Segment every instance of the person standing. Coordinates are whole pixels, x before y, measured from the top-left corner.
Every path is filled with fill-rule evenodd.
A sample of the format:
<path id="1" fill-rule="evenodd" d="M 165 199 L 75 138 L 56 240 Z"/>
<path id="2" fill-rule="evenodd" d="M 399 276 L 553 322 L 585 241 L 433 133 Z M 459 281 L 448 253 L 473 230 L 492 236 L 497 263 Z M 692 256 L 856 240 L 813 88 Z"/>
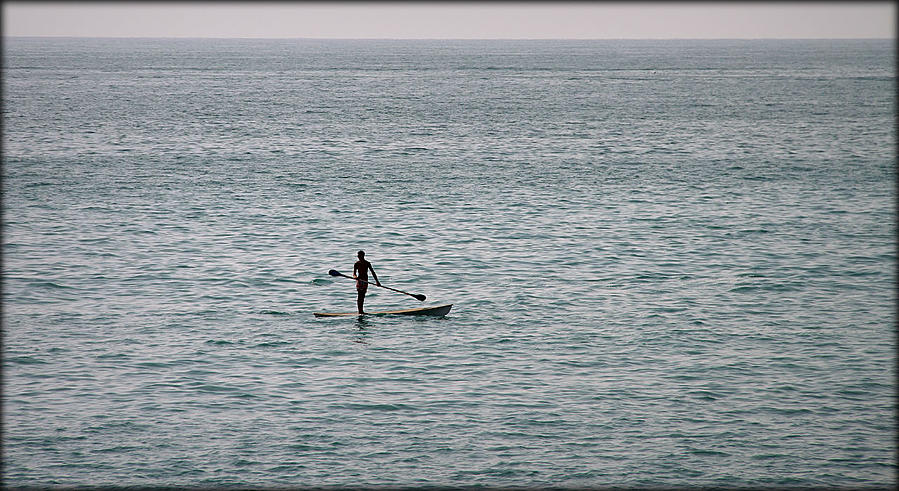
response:
<path id="1" fill-rule="evenodd" d="M 355 262 L 353 270 L 353 278 L 356 279 L 357 299 L 357 304 L 358 314 L 364 314 L 363 306 L 368 284 L 368 272 L 370 269 L 377 286 L 381 286 L 376 274 L 370 262 L 365 259 L 365 252 L 361 250 L 357 252 L 358 261 Z"/>

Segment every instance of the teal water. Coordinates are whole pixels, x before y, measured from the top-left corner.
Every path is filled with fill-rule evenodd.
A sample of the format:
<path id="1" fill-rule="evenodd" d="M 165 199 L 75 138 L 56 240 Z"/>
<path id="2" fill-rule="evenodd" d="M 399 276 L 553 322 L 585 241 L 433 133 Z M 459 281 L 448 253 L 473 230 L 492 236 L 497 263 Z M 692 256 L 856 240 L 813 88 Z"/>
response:
<path id="1" fill-rule="evenodd" d="M 133 40 L 6 38 L 3 55 L 3 480 L 5 485 L 268 486 L 754 486 L 886 487 L 896 485 L 896 384 L 895 49 L 893 41 L 469 41 Z M 383 284 L 429 297 L 424 305 L 455 304 L 446 318 L 315 319 L 313 311 L 351 311 L 356 298 L 352 281 L 328 276 L 329 268 L 350 273 L 357 249 L 365 249 Z M 372 288 L 365 305 L 372 311 L 422 306 L 409 296 Z"/>

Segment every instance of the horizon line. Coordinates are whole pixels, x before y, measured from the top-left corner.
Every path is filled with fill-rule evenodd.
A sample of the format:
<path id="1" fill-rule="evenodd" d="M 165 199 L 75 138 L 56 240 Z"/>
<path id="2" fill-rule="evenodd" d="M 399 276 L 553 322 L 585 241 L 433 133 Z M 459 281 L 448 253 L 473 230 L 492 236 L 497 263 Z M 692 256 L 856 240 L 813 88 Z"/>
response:
<path id="1" fill-rule="evenodd" d="M 216 40 L 320 40 L 349 41 L 681 41 L 692 41 L 765 40 L 876 40 L 890 40 L 895 41 L 897 37 L 719 37 L 665 37 L 653 38 L 649 37 L 633 38 L 509 38 L 502 37 L 492 38 L 454 38 L 450 37 L 430 38 L 418 38 L 362 37 L 358 38 L 348 37 L 272 37 L 242 36 L 238 37 L 228 36 L 96 36 L 70 35 L 11 35 L 3 34 L 2 39 L 31 38 L 86 39 L 184 39 L 197 40 L 201 39 Z"/>

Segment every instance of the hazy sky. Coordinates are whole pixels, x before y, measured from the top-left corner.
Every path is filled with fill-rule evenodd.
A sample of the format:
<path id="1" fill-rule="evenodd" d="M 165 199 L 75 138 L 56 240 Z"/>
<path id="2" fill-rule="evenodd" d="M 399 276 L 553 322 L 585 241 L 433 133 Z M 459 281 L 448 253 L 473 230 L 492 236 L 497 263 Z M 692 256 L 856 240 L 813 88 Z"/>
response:
<path id="1" fill-rule="evenodd" d="M 184 37 L 343 38 L 452 38 L 463 39 L 528 38 L 612 39 L 725 38 L 895 38 L 895 2 L 744 3 L 723 1 L 694 3 L 604 2 L 543 3 L 489 2 L 295 2 L 254 3 L 128 2 L 3 2 L 3 36 Z"/>

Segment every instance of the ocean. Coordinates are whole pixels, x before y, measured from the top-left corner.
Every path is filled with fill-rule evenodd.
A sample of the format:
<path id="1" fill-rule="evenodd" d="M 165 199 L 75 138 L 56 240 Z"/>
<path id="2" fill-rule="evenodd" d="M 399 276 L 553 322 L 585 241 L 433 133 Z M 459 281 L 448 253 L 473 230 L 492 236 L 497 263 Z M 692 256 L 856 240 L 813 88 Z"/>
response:
<path id="1" fill-rule="evenodd" d="M 727 487 L 891 487 L 896 485 L 896 49 L 893 40 L 457 41 L 3 38 L 2 178 L 3 485 L 281 487 L 344 486 Z M 373 316 L 321 319 L 312 313 L 355 311 L 354 281 L 328 275 L 330 268 L 350 275 L 360 248 L 385 286 L 427 296 L 426 302 L 373 286 L 365 299 L 367 311 L 454 304 L 446 317 Z"/>

